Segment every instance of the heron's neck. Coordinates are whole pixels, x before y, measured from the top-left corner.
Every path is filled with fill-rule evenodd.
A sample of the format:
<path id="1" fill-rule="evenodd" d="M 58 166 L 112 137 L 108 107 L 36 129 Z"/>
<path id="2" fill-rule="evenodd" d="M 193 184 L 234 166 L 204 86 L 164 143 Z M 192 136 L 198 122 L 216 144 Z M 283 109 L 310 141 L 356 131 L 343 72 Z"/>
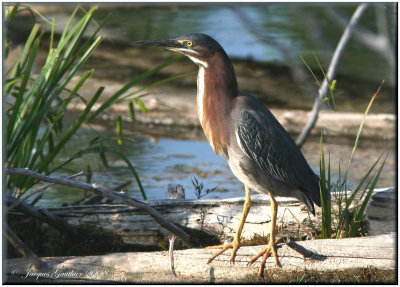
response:
<path id="1" fill-rule="evenodd" d="M 229 143 L 228 133 L 230 121 L 230 114 L 233 107 L 233 100 L 238 94 L 238 89 L 237 82 L 233 67 L 230 61 L 227 57 L 216 56 L 204 65 L 200 65 L 197 81 L 198 90 L 197 95 L 197 101 L 199 118 L 204 131 L 207 138 L 216 153 L 226 156 L 226 148 Z"/>

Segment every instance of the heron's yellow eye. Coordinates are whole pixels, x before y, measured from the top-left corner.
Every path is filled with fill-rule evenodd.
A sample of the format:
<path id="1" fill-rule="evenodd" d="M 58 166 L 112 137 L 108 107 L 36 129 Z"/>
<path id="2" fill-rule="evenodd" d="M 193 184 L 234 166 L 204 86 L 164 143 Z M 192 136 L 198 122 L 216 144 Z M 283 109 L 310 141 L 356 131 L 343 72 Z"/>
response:
<path id="1" fill-rule="evenodd" d="M 193 45 L 193 42 L 191 41 L 187 41 L 186 44 L 189 48 L 190 47 Z"/>

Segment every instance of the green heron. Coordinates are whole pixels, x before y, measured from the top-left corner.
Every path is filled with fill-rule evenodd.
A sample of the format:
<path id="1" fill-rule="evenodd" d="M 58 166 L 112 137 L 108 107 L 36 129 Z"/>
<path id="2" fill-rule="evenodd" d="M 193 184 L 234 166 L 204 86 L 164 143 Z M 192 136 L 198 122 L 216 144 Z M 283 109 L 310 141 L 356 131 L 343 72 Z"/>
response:
<path id="1" fill-rule="evenodd" d="M 133 45 L 160 46 L 184 54 L 199 66 L 197 81 L 197 106 L 200 122 L 206 136 L 215 153 L 224 157 L 227 161 L 233 173 L 245 186 L 245 200 L 242 215 L 233 243 L 208 248 L 223 248 L 211 258 L 209 262 L 227 250 L 232 248 L 231 262 L 234 262 L 237 250 L 240 246 L 240 239 L 244 224 L 251 205 L 250 190 L 269 194 L 272 214 L 268 246 L 257 255 L 251 259 L 250 264 L 264 255 L 259 272 L 262 275 L 266 260 L 272 254 L 275 260 L 276 265 L 280 266 L 276 250 L 277 243 L 275 239 L 277 208 L 276 196 L 289 197 L 294 197 L 305 203 L 309 210 L 315 215 L 314 204 L 321 206 L 320 198 L 319 179 L 309 166 L 303 155 L 291 137 L 274 116 L 262 103 L 252 96 L 239 92 L 234 69 L 229 57 L 219 43 L 209 36 L 201 33 L 194 33 L 185 35 L 175 39 L 134 42 Z"/>

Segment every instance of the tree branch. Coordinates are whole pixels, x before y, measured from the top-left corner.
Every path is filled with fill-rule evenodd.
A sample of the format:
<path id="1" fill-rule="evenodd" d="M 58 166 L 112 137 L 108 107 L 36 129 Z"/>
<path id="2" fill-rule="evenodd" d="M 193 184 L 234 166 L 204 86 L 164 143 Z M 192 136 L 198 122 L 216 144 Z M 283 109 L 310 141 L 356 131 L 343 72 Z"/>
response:
<path id="1" fill-rule="evenodd" d="M 51 177 L 43 175 L 27 169 L 11 168 L 6 168 L 5 171 L 6 174 L 24 175 L 36 178 L 42 181 L 63 185 L 85 190 L 88 190 L 105 197 L 111 198 L 120 202 L 122 202 L 135 207 L 144 211 L 150 216 L 158 223 L 164 228 L 174 234 L 190 247 L 192 247 L 191 239 L 189 235 L 174 223 L 167 219 L 163 218 L 161 214 L 147 203 L 131 198 L 125 194 L 120 193 L 103 189 L 95 184 L 89 184 L 75 181 L 67 179 Z"/>
<path id="2" fill-rule="evenodd" d="M 301 147 L 314 126 L 318 118 L 321 100 L 323 99 L 328 91 L 328 84 L 332 81 L 336 74 L 337 69 L 340 59 L 349 40 L 352 32 L 355 26 L 368 6 L 368 4 L 364 3 L 358 6 L 346 28 L 342 35 L 340 40 L 332 57 L 326 77 L 323 82 L 318 92 L 318 96 L 316 97 L 310 117 L 306 125 L 296 140 L 296 144 Z"/>
<path id="3" fill-rule="evenodd" d="M 382 14 L 382 10 L 377 11 L 378 32 L 379 33 L 375 34 L 366 29 L 362 27 L 355 27 L 353 30 L 353 34 L 356 39 L 372 50 L 378 53 L 393 67 L 395 62 L 395 55 L 391 41 L 390 43 L 387 27 L 386 18 Z M 333 9 L 332 8 L 327 10 L 327 15 L 331 18 L 338 22 L 341 27 L 346 27 L 347 19 Z"/>
<path id="4" fill-rule="evenodd" d="M 25 257 L 29 260 L 30 260 L 37 270 L 43 269 L 44 268 L 48 268 L 48 264 L 44 261 L 42 260 L 33 253 L 32 250 L 27 247 L 13 231 L 7 224 L 3 222 L 3 231 L 8 241 Z"/>

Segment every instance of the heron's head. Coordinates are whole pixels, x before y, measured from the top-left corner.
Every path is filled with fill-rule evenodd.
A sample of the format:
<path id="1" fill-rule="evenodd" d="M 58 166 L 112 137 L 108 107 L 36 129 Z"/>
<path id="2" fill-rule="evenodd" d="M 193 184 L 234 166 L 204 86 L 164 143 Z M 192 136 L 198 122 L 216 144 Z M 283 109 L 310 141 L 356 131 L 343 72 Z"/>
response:
<path id="1" fill-rule="evenodd" d="M 140 41 L 132 43 L 133 45 L 152 46 L 157 46 L 164 47 L 170 50 L 178 52 L 183 54 L 190 58 L 193 62 L 201 66 L 208 67 L 209 62 L 216 53 L 220 53 L 227 57 L 222 47 L 211 37 L 205 34 L 197 33 L 190 34 L 184 35 L 175 39 L 159 40 L 150 40 Z"/>

